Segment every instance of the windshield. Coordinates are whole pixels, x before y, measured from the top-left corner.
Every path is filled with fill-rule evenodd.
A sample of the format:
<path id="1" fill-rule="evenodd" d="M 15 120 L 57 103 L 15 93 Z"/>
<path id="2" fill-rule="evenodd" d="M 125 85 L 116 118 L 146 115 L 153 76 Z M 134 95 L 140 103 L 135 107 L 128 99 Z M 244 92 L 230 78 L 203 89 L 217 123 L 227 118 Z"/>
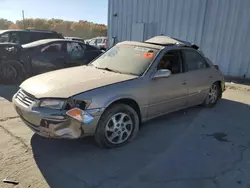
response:
<path id="1" fill-rule="evenodd" d="M 148 67 L 158 52 L 160 50 L 151 48 L 145 47 L 136 46 L 123 44 L 124 45 L 117 45 L 112 48 L 105 53 L 93 62 L 91 65 L 95 66 L 96 68 L 105 69 L 110 71 L 117 72 L 125 74 L 142 75 Z"/>

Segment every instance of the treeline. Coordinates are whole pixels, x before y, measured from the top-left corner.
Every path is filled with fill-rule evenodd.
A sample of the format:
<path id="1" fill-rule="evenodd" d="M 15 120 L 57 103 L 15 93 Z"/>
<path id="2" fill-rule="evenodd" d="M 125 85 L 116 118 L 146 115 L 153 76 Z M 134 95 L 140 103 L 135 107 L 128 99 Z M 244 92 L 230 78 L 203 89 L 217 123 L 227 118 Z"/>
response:
<path id="1" fill-rule="evenodd" d="M 87 39 L 92 38 L 98 36 L 106 36 L 107 34 L 107 26 L 103 24 L 97 24 L 90 22 L 82 20 L 78 22 L 69 21 L 65 21 L 60 19 L 25 19 L 24 22 L 21 20 L 17 20 L 16 22 L 12 22 L 6 19 L 0 19 L 0 30 L 9 29 L 36 29 L 49 30 L 53 30 L 63 34 L 65 36 L 80 37 L 84 39 Z"/>

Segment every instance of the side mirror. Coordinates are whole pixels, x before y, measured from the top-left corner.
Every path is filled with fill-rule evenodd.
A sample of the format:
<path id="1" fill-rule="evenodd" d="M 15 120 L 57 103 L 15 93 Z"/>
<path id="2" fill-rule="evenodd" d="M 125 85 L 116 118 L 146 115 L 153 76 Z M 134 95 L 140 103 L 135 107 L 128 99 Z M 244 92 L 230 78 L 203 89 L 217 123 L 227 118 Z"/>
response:
<path id="1" fill-rule="evenodd" d="M 161 69 L 159 70 L 154 74 L 153 79 L 162 78 L 166 78 L 171 76 L 171 71 L 167 69 Z"/>

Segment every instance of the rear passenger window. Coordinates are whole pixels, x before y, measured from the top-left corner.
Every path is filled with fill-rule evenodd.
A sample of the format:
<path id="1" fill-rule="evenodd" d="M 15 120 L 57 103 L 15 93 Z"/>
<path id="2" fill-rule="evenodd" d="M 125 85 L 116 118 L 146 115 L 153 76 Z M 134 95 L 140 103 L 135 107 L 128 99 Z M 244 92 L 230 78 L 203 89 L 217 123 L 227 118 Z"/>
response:
<path id="1" fill-rule="evenodd" d="M 55 43 L 51 44 L 47 46 L 45 46 L 45 47 L 41 49 L 41 52 L 53 53 L 60 52 L 62 48 L 62 44 L 60 43 Z"/>
<path id="2" fill-rule="evenodd" d="M 35 41 L 43 39 L 40 33 L 36 32 L 32 32 L 28 35 L 30 35 L 30 39 L 32 42 Z"/>
<path id="3" fill-rule="evenodd" d="M 201 55 L 196 52 L 192 50 L 183 50 L 183 57 L 185 64 L 186 71 L 191 71 L 201 69 L 207 68 L 208 66 L 208 65 L 205 60 L 201 57 Z"/>
<path id="4" fill-rule="evenodd" d="M 21 41 L 20 44 L 26 44 L 32 42 L 33 42 L 32 38 L 28 32 L 19 32 L 20 40 Z"/>

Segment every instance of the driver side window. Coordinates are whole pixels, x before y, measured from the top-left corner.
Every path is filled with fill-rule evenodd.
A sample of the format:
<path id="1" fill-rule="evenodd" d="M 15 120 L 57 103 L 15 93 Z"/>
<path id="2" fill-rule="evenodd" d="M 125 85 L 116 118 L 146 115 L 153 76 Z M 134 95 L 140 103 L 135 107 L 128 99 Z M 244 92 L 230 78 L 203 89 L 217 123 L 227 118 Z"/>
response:
<path id="1" fill-rule="evenodd" d="M 177 74 L 182 72 L 182 63 L 180 53 L 179 51 L 171 51 L 164 54 L 164 55 L 161 59 L 157 67 L 157 70 L 163 69 L 167 69 L 171 71 L 172 74 Z"/>

